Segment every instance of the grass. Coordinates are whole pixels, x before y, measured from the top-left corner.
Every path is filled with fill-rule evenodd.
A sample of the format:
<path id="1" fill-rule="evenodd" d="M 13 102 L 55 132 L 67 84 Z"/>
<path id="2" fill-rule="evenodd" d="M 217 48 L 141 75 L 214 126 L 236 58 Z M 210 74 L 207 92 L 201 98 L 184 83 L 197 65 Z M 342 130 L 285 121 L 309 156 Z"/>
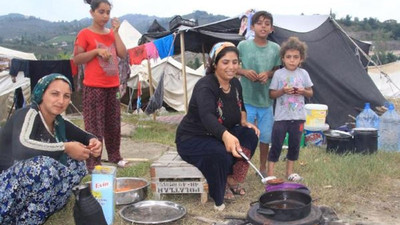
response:
<path id="1" fill-rule="evenodd" d="M 375 201 L 380 201 L 397 192 L 394 188 L 393 181 L 400 182 L 400 153 L 380 151 L 373 155 L 351 154 L 342 155 L 327 153 L 324 148 L 314 147 L 306 147 L 301 150 L 299 159 L 295 164 L 295 171 L 302 175 L 305 179 L 303 183 L 311 190 L 311 194 L 316 205 L 326 205 L 332 208 L 340 215 L 346 215 L 354 213 L 361 204 L 370 204 Z M 233 203 L 229 203 L 223 213 L 217 213 L 212 210 L 214 202 L 210 200 L 204 204 L 200 204 L 200 196 L 195 194 L 175 195 L 162 195 L 162 199 L 173 201 L 186 207 L 188 215 L 173 224 L 204 224 L 195 217 L 211 218 L 217 221 L 224 221 L 225 217 L 230 216 L 244 218 L 252 202 L 257 201 L 264 190 L 264 186 L 250 167 L 249 172 L 244 186 L 247 192 L 246 196 L 238 197 Z M 136 129 L 131 138 L 136 141 L 147 142 L 155 142 L 167 145 L 174 146 L 176 125 L 167 124 L 154 121 L 145 116 L 131 115 L 123 115 L 123 121 L 134 125 Z M 117 177 L 126 176 L 142 177 L 150 180 L 150 163 L 140 163 L 131 167 L 118 170 Z M 53 215 L 46 223 L 46 225 L 59 224 L 74 224 L 72 214 L 73 201 L 72 197 L 67 206 L 62 210 Z M 280 161 L 276 166 L 277 177 L 284 177 L 285 163 Z M 122 220 L 117 212 L 122 207 L 116 207 L 115 224 L 131 224 Z M 258 150 L 251 162 L 258 164 Z M 150 189 L 148 199 L 153 199 Z M 89 175 L 84 181 L 90 180 Z M 81 124 L 78 119 L 75 123 Z M 282 155 L 287 154 L 283 151 Z"/>

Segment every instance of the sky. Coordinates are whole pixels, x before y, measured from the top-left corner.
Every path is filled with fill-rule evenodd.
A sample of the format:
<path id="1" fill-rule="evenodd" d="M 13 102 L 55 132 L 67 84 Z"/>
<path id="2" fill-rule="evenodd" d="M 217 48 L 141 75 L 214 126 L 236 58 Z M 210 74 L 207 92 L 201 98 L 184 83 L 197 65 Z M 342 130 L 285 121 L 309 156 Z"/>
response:
<path id="1" fill-rule="evenodd" d="M 382 22 L 389 19 L 395 19 L 400 24 L 400 0 L 290 0 L 277 0 L 273 1 L 265 0 L 246 0 L 241 1 L 235 0 L 131 0 L 109 0 L 113 6 L 111 13 L 111 17 L 119 17 L 128 14 L 140 14 L 161 17 L 172 17 L 176 15 L 185 15 L 197 10 L 205 11 L 215 15 L 222 15 L 230 17 L 239 16 L 248 9 L 263 10 L 267 10 L 273 14 L 286 15 L 311 15 L 316 14 L 329 15 L 331 11 L 335 14 L 337 19 L 343 18 L 349 15 L 353 18 L 357 17 L 361 20 L 365 18 L 375 18 Z M 70 21 L 90 17 L 89 11 L 90 7 L 81 0 L 0 0 L 0 15 L 6 15 L 10 13 L 17 13 L 29 16 L 34 16 L 45 20 L 54 21 Z"/>

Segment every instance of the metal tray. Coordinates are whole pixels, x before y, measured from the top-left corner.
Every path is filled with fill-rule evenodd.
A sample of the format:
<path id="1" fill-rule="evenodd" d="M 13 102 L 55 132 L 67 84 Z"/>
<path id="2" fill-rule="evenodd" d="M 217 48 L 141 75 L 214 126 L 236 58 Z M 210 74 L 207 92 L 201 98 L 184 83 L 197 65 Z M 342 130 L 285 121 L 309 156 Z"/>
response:
<path id="1" fill-rule="evenodd" d="M 145 201 L 142 201 L 129 205 L 123 207 L 119 212 L 120 216 L 127 221 L 142 224 L 158 224 L 171 222 L 179 219 L 183 217 L 186 213 L 186 209 L 182 206 L 173 202 L 167 201 L 162 201 L 149 200 Z"/>

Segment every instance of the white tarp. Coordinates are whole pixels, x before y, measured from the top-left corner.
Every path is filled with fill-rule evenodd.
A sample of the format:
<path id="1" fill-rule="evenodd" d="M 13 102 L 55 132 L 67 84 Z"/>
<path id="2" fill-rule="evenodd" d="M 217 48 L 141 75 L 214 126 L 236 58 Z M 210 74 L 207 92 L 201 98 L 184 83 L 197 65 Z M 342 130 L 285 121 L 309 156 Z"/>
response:
<path id="1" fill-rule="evenodd" d="M 18 58 L 32 60 L 37 60 L 34 54 L 32 53 L 27 53 L 19 51 L 6 48 L 0 46 L 0 57 L 9 58 L 7 59 Z"/>
<path id="2" fill-rule="evenodd" d="M 166 59 L 156 61 L 155 63 L 151 65 L 152 71 L 152 82 L 153 90 L 157 89 L 158 82 L 163 74 L 165 75 L 164 80 L 164 102 L 174 109 L 178 111 L 185 111 L 184 80 L 182 73 L 182 64 L 171 57 L 164 58 Z M 133 66 L 131 70 L 131 76 L 128 82 L 128 86 L 131 88 L 136 89 L 138 79 L 142 80 L 142 88 L 148 87 L 148 78 L 147 61 L 143 61 L 142 65 Z M 189 103 L 194 86 L 199 79 L 204 76 L 204 71 L 198 70 L 194 70 L 189 67 L 186 67 L 187 95 L 188 101 Z"/>
<path id="3" fill-rule="evenodd" d="M 25 78 L 23 73 L 18 74 L 16 79 L 16 83 L 13 83 L 9 74 L 9 73 L 8 69 L 7 71 L 2 71 L 0 74 L 0 96 L 3 95 L 7 94 L 19 87 L 30 84 L 30 80 L 29 78 Z M 32 53 L 27 53 L 2 47 L 0 45 L 0 57 L 9 59 L 10 60 L 14 58 L 17 58 L 31 60 L 37 60 L 34 54 Z"/>
<path id="4" fill-rule="evenodd" d="M 377 66 L 372 66 L 368 67 L 368 73 L 383 96 L 391 98 L 399 98 L 400 96 L 400 61 L 395 61 L 397 62 L 394 62 L 383 65 L 376 67 Z M 382 71 L 383 73 L 380 72 Z"/>
<path id="5" fill-rule="evenodd" d="M 17 88 L 27 85 L 30 85 L 30 79 L 24 77 L 24 73 L 23 72 L 19 72 L 16 78 L 16 83 L 12 82 L 11 76 L 9 74 L 9 70 L 0 72 L 0 96 L 8 94 L 13 91 Z"/>
<path id="6" fill-rule="evenodd" d="M 141 38 L 142 34 L 136 29 L 126 20 L 124 20 L 121 24 L 119 30 L 119 34 L 121 38 L 127 49 L 133 48 L 137 46 L 138 44 L 138 40 Z"/>
<path id="7" fill-rule="evenodd" d="M 23 72 L 19 72 L 16 78 L 16 83 L 12 82 L 11 76 L 7 70 L 0 72 L 0 105 L 3 107 L 0 107 L 0 120 L 5 119 L 8 114 L 8 106 L 12 104 L 12 98 L 10 103 L 9 97 L 12 92 L 18 87 L 22 87 L 24 92 L 30 93 L 30 91 L 24 91 L 30 88 L 30 78 L 25 78 Z M 33 53 L 27 53 L 19 51 L 6 48 L 0 46 L 0 57 L 10 59 L 17 58 L 31 60 L 37 60 Z"/>
<path id="8" fill-rule="evenodd" d="M 299 32 L 303 33 L 311 31 L 321 26 L 329 17 L 328 15 L 309 15 L 305 16 L 293 15 L 274 15 L 274 26 L 275 26 L 288 30 L 296 32 Z"/>

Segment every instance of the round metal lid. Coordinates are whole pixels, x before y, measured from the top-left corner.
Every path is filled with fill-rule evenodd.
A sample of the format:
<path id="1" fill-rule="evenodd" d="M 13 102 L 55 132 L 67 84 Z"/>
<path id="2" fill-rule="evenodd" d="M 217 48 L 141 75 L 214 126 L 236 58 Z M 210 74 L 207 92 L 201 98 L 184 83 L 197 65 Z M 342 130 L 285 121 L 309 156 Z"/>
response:
<path id="1" fill-rule="evenodd" d="M 183 217 L 186 213 L 186 209 L 182 206 L 173 202 L 168 201 L 164 201 L 146 200 L 148 201 L 143 201 L 133 204 L 125 206 L 119 211 L 120 216 L 127 221 L 142 224 L 158 224 L 171 222 L 179 219 Z"/>

